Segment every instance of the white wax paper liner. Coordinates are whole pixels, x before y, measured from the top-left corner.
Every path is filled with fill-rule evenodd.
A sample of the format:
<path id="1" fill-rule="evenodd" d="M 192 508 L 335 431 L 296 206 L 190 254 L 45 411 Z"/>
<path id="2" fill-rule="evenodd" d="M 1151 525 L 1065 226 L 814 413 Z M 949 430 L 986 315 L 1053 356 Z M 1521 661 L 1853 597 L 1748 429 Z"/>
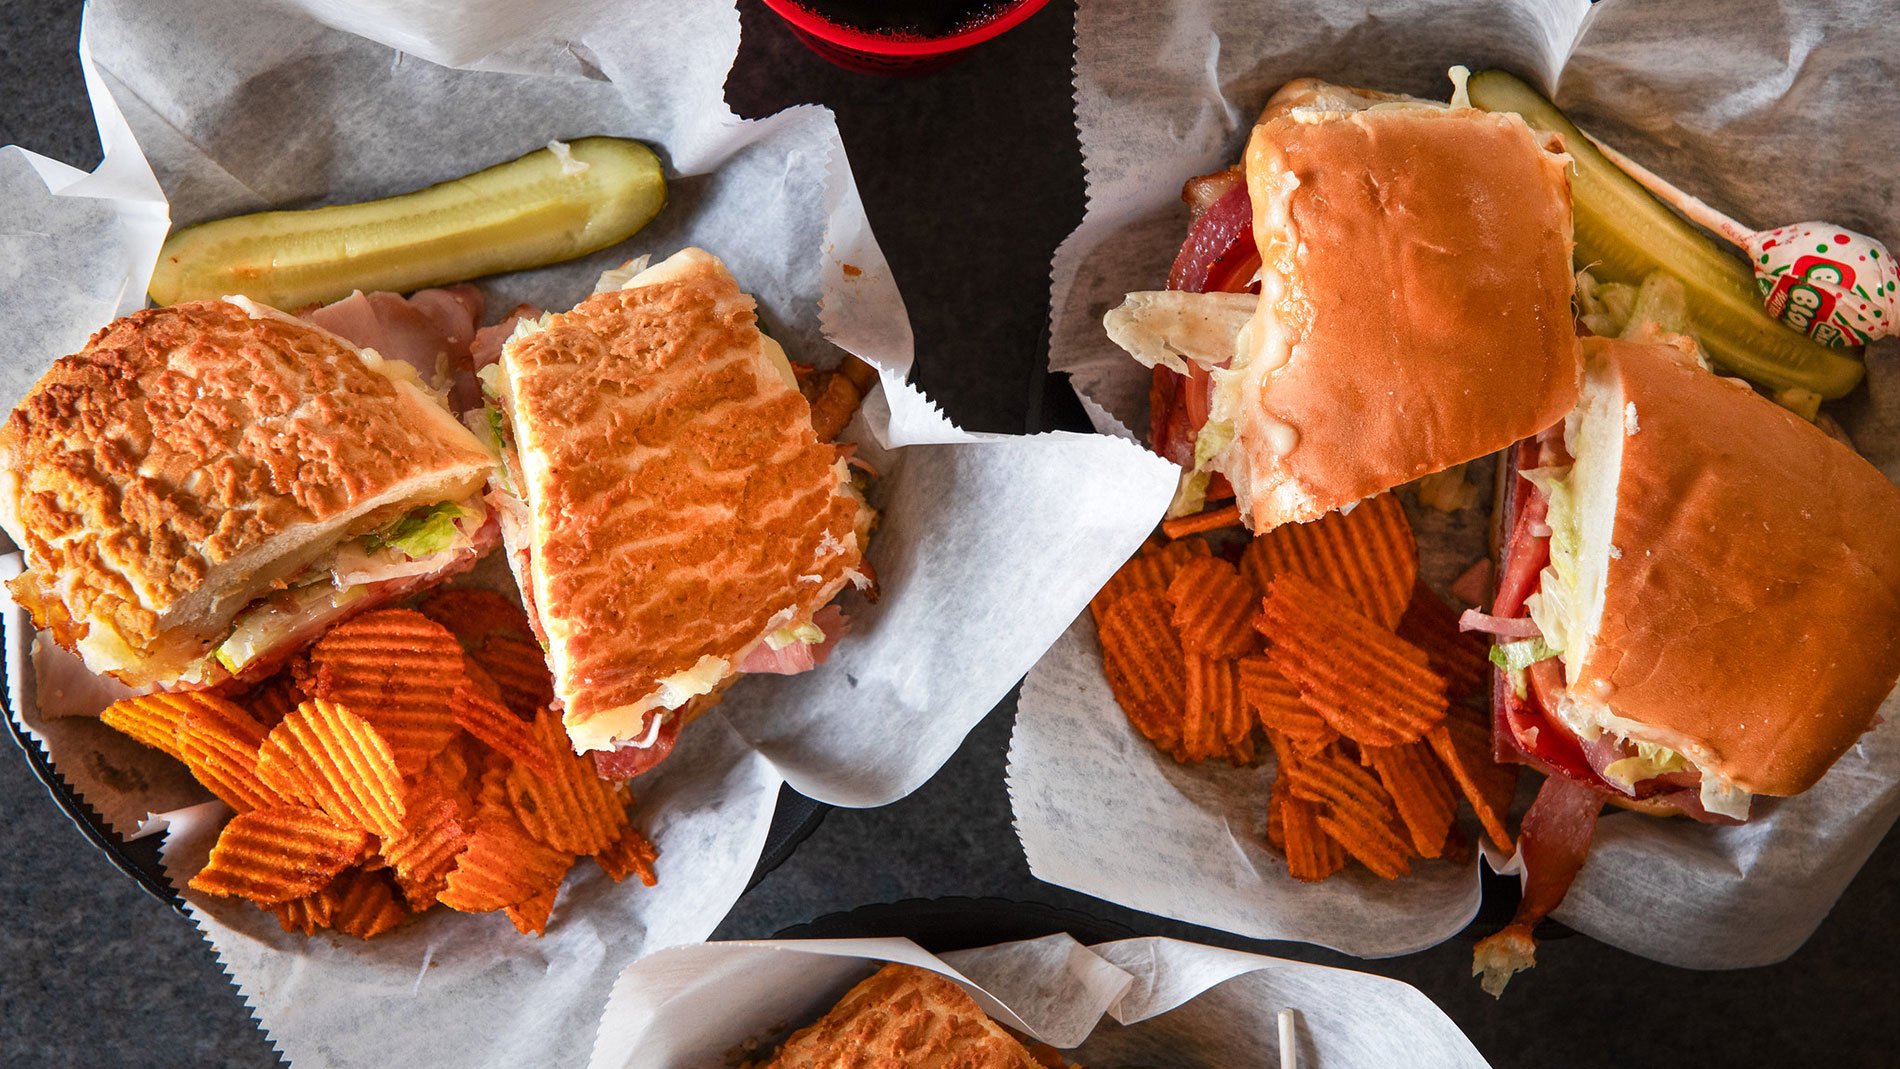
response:
<path id="1" fill-rule="evenodd" d="M 1174 0 L 1148 5 L 1084 5 L 1077 17 L 1076 109 L 1088 180 L 1088 212 L 1053 261 L 1051 369 L 1069 372 L 1098 428 L 1113 434 L 1144 425 L 1148 374 L 1105 339 L 1099 317 L 1129 290 L 1159 288 L 1187 227 L 1181 182 L 1237 160 L 1253 118 L 1275 88 L 1298 75 L 1445 99 L 1450 65 L 1503 66 L 1531 78 L 1587 129 L 1721 209 L 1762 226 L 1816 217 L 1891 239 L 1900 227 L 1885 161 L 1900 159 L 1900 88 L 1887 60 L 1900 45 L 1900 25 L 1880 2 L 1782 3 L 1748 18 L 1720 0 L 1477 2 L 1380 1 L 1348 9 L 1311 0 Z M 1466 924 L 1477 902 L 1477 873 L 1436 862 L 1392 886 L 1355 872 L 1313 887 L 1298 885 L 1258 842 L 1269 770 L 1179 769 L 1130 730 L 1104 687 L 1093 623 L 1082 615 L 1024 686 L 1008 773 L 1019 831 L 1032 871 L 1039 877 L 1129 906 L 1261 938 L 1295 938 L 1369 957 L 1403 953 L 1444 940 Z M 1601 820 L 1592 857 L 1556 918 L 1602 940 L 1647 957 L 1692 968 L 1739 968 L 1779 961 L 1802 945 L 1900 812 L 1900 737 L 1891 725 L 1873 731 L 1813 790 L 1794 800 L 1759 800 L 1760 816 L 1739 829 L 1613 812 Z M 1900 469 L 1900 400 L 1894 391 L 1895 344 L 1871 347 L 1867 388 L 1834 408 L 1864 454 L 1891 477 Z M 1481 509 L 1451 519 L 1413 507 L 1426 577 L 1440 588 L 1485 550 Z"/>

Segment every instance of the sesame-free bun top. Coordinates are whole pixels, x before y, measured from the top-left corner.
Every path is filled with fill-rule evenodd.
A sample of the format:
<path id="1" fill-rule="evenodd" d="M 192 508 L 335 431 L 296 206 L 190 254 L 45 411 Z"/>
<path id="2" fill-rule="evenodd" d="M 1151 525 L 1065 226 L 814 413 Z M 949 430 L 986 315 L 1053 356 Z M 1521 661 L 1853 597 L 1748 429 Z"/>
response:
<path id="1" fill-rule="evenodd" d="M 850 990 L 822 1019 L 794 1034 L 763 1069 L 1040 1069 L 1045 1064 L 1036 1060 L 1017 1040 L 988 1017 L 963 988 L 938 973 L 909 965 L 889 964 Z"/>
<path id="2" fill-rule="evenodd" d="M 1243 159 L 1263 266 L 1261 300 L 1239 360 L 1235 442 L 1216 463 L 1234 485 L 1254 531 L 1306 520 L 1432 472 L 1496 451 L 1557 422 L 1575 401 L 1580 371 L 1572 320 L 1570 191 L 1561 141 L 1535 133 L 1518 116 L 1457 108 L 1302 79 L 1276 93 L 1255 129 Z"/>
<path id="3" fill-rule="evenodd" d="M 747 652 L 778 628 L 805 623 L 859 572 L 861 502 L 851 493 L 836 446 L 816 438 L 809 411 L 780 349 L 756 327 L 755 305 L 716 257 L 692 248 L 517 334 L 503 348 L 501 385 L 521 463 L 530 522 L 530 594 L 548 640 L 549 664 L 571 738 L 581 750 L 648 738 L 652 710 L 675 707 L 732 675 Z"/>
<path id="4" fill-rule="evenodd" d="M 1583 573 L 1603 575 L 1601 611 L 1579 665 L 1570 665 L 1572 695 L 1599 706 L 1599 720 L 1631 737 L 1675 749 L 1704 770 L 1754 794 L 1791 795 L 1811 787 L 1869 726 L 1900 674 L 1900 489 L 1851 449 L 1738 381 L 1705 371 L 1673 346 L 1588 339 L 1584 403 L 1565 433 L 1578 459 L 1572 481 L 1584 489 Z M 1587 532 L 1606 508 L 1615 511 L 1607 542 Z"/>
<path id="5" fill-rule="evenodd" d="M 137 312 L 101 328 L 80 352 L 57 360 L 0 427 L 0 521 L 26 554 L 28 569 L 9 584 L 15 596 L 62 645 L 79 651 L 94 672 L 108 672 L 134 686 L 170 684 L 203 657 L 244 605 L 357 529 L 381 522 L 406 507 L 464 496 L 480 485 L 493 460 L 478 441 L 420 388 L 326 331 L 259 305 L 211 300 Z"/>

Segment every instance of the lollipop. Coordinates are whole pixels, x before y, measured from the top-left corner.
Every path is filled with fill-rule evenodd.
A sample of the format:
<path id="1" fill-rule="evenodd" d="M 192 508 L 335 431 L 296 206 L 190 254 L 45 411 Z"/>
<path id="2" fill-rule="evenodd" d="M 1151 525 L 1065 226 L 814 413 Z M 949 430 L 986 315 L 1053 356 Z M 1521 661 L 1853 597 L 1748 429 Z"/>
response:
<path id="1" fill-rule="evenodd" d="M 1900 271 L 1886 247 L 1871 237 L 1823 222 L 1796 223 L 1764 231 L 1753 231 L 1674 186 L 1596 138 L 1590 138 L 1604 155 L 1632 178 L 1694 222 L 1728 239 L 1746 252 L 1769 315 L 1822 344 L 1837 347 L 1859 346 L 1881 337 L 1900 334 Z"/>

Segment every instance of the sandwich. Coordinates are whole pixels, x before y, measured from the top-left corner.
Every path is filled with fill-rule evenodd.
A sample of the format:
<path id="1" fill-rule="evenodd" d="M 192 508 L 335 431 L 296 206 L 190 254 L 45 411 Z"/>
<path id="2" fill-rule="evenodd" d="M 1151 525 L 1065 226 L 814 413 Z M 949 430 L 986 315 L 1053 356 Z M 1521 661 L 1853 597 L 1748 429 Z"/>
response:
<path id="1" fill-rule="evenodd" d="M 1240 169 L 1191 180 L 1184 195 L 1197 214 L 1164 291 L 1132 294 L 1103 320 L 1110 338 L 1157 374 L 1150 405 L 1152 444 L 1186 471 L 1172 514 L 1198 511 L 1206 501 L 1232 493 L 1242 521 L 1255 532 L 1318 517 L 1414 479 L 1493 453 L 1558 421 L 1575 401 L 1581 371 L 1572 323 L 1571 206 L 1562 139 L 1534 132 L 1520 117 L 1471 109 L 1459 91 L 1451 105 L 1301 79 L 1278 90 L 1255 125 Z"/>
<path id="2" fill-rule="evenodd" d="M 902 964 L 889 964 L 850 990 L 822 1019 L 794 1034 L 761 1069 L 842 1069 L 873 1066 L 903 1066 L 907 1069 L 1063 1069 L 1067 1064 L 1048 1046 L 1036 1043 L 1034 1053 L 986 1015 L 962 987 L 935 972 Z"/>
<path id="3" fill-rule="evenodd" d="M 847 451 L 816 435 L 811 409 L 780 346 L 756 327 L 755 306 L 719 260 L 696 248 L 649 267 L 637 262 L 604 278 L 596 293 L 570 311 L 522 321 L 481 376 L 493 403 L 491 420 L 506 462 L 490 495 L 525 606 L 546 653 L 557 702 L 576 752 L 596 751 L 603 776 L 642 773 L 667 754 L 681 730 L 741 672 L 796 672 L 820 664 L 844 628 L 842 614 L 829 604 L 846 586 L 871 587 L 871 574 L 862 554 L 873 514 L 853 484 Z"/>
<path id="4" fill-rule="evenodd" d="M 1811 788 L 1874 722 L 1878 707 L 1900 679 L 1900 489 L 1850 447 L 1736 380 L 1707 371 L 1687 338 L 1666 336 L 1650 342 L 1587 338 L 1581 401 L 1560 426 L 1514 448 L 1506 472 L 1499 581 L 1490 614 L 1468 612 L 1466 626 L 1494 634 L 1494 721 L 1498 758 L 1530 765 L 1548 775 L 1522 826 L 1520 846 L 1527 868 L 1526 897 L 1513 926 L 1479 947 L 1489 989 L 1531 962 L 1530 925 L 1557 906 L 1587 854 L 1598 812 L 1606 801 L 1649 812 L 1731 824 L 1747 820 L 1754 795 L 1790 796 Z"/>
<path id="5" fill-rule="evenodd" d="M 409 365 L 386 360 L 319 327 L 240 297 L 139 311 L 102 328 L 81 351 L 57 360 L 0 427 L 0 523 L 25 554 L 26 570 L 8 584 L 15 599 L 58 644 L 78 654 L 90 670 L 138 689 L 196 689 L 258 678 L 336 621 L 467 568 L 496 538 L 480 496 L 493 456 L 420 382 Z"/>

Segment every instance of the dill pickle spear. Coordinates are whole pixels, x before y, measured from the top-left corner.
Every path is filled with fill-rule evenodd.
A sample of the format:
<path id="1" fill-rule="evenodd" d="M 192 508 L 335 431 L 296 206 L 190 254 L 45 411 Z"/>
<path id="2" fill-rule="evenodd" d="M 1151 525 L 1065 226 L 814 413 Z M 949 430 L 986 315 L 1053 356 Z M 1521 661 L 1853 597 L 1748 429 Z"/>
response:
<path id="1" fill-rule="evenodd" d="M 1696 331 L 1710 360 L 1726 371 L 1775 390 L 1806 389 L 1831 400 L 1849 393 L 1865 374 L 1864 364 L 1844 351 L 1823 346 L 1766 315 L 1751 268 L 1687 222 L 1612 163 L 1564 115 L 1532 87 L 1505 71 L 1486 70 L 1469 78 L 1468 91 L 1474 105 L 1488 111 L 1518 113 L 1534 129 L 1562 134 L 1574 164 L 1572 179 L 1577 266 L 1587 267 L 1600 281 L 1638 285 L 1656 269 L 1682 281 Z"/>
<path id="2" fill-rule="evenodd" d="M 564 155 L 549 148 L 411 193 L 374 201 L 298 211 L 273 211 L 206 222 L 171 234 L 163 246 L 148 291 L 159 305 L 238 294 L 284 310 L 336 300 L 357 289 L 402 292 L 563 261 L 618 243 L 642 228 L 663 206 L 667 192 L 658 157 L 640 142 L 610 137 L 589 137 L 570 142 Z"/>

